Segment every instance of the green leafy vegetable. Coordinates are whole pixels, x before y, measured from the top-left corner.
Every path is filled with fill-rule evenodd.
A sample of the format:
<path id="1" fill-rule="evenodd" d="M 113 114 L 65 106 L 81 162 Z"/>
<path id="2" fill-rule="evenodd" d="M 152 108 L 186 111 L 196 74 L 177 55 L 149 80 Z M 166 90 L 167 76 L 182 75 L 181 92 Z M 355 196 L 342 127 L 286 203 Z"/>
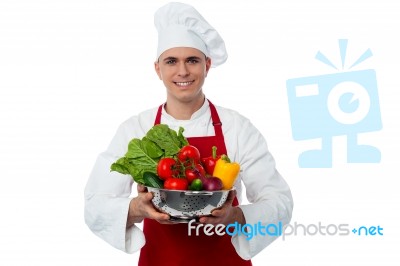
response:
<path id="1" fill-rule="evenodd" d="M 152 142 L 145 137 L 142 140 L 138 139 L 132 139 L 128 145 L 128 150 L 124 157 L 131 158 L 131 159 L 144 157 L 148 159 L 150 161 L 155 158 L 158 158 L 163 155 L 163 150 L 153 142 Z"/>
<path id="2" fill-rule="evenodd" d="M 188 143 L 186 139 L 183 136 L 183 129 L 181 126 L 178 133 L 167 126 L 163 124 L 156 125 L 146 133 L 146 137 L 150 140 L 156 143 L 160 148 L 164 150 L 166 156 L 172 156 L 178 153 L 181 147 L 182 147 Z"/>
<path id="3" fill-rule="evenodd" d="M 128 174 L 132 176 L 135 182 L 144 184 L 143 173 L 148 172 L 157 173 L 157 165 L 160 159 L 164 157 L 171 157 L 177 154 L 182 147 L 188 144 L 187 140 L 183 135 L 184 128 L 180 127 L 178 132 L 171 129 L 166 125 L 160 124 L 152 127 L 142 139 L 135 138 L 130 141 L 128 145 L 128 150 L 124 157 L 119 158 L 118 160 L 111 165 L 111 171 L 115 171 L 124 174 Z"/>

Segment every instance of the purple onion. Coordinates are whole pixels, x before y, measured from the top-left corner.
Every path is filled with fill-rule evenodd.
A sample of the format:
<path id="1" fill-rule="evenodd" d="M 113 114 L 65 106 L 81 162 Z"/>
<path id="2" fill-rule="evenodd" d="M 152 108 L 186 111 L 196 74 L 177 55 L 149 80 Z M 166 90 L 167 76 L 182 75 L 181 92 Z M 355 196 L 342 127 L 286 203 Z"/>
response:
<path id="1" fill-rule="evenodd" d="M 203 190 L 210 191 L 222 190 L 223 186 L 221 179 L 217 177 L 211 176 L 212 177 L 207 177 L 201 174 L 199 170 L 195 169 L 194 170 L 194 171 L 199 179 L 202 181 L 203 186 Z"/>

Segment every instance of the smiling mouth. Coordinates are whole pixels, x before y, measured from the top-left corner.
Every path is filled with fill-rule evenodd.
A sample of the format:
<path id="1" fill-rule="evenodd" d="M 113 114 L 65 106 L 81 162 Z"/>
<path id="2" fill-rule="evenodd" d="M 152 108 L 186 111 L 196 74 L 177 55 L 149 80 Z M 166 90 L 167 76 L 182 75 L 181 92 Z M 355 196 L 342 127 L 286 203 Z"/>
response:
<path id="1" fill-rule="evenodd" d="M 174 82 L 177 86 L 181 87 L 185 87 L 190 85 L 195 81 L 188 81 L 186 82 Z"/>

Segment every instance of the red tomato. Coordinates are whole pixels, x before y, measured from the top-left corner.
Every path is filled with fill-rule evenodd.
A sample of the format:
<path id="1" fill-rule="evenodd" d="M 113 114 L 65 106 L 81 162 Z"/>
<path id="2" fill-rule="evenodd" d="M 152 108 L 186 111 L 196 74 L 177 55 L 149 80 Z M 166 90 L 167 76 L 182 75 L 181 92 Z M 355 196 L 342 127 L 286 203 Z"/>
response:
<path id="1" fill-rule="evenodd" d="M 166 189 L 177 190 L 187 190 L 188 188 L 188 180 L 185 178 L 170 178 L 166 180 L 165 180 L 164 184 L 164 188 Z"/>
<path id="2" fill-rule="evenodd" d="M 199 171 L 202 176 L 205 176 L 206 174 L 206 172 L 203 166 L 199 163 L 197 164 L 196 164 L 195 168 Z"/>
<path id="3" fill-rule="evenodd" d="M 185 176 L 189 183 L 190 185 L 194 179 L 197 179 L 203 176 L 205 176 L 205 172 L 204 167 L 200 164 L 195 164 L 197 165 L 193 168 L 187 168 L 185 171 Z"/>
<path id="4" fill-rule="evenodd" d="M 189 184 L 191 184 L 193 180 L 198 178 L 197 173 L 193 170 L 195 169 L 186 169 L 185 172 L 185 176 Z"/>
<path id="5" fill-rule="evenodd" d="M 196 163 L 199 163 L 200 161 L 200 153 L 198 149 L 194 146 L 190 145 L 185 145 L 187 146 L 182 147 L 179 152 L 177 156 L 179 160 L 180 161 L 184 163 L 188 161 Z"/>
<path id="6" fill-rule="evenodd" d="M 175 159 L 167 157 L 160 160 L 157 166 L 157 175 L 161 178 L 159 179 L 165 180 L 174 177 L 178 176 L 179 172 L 179 171 L 177 168 L 177 163 Z"/>

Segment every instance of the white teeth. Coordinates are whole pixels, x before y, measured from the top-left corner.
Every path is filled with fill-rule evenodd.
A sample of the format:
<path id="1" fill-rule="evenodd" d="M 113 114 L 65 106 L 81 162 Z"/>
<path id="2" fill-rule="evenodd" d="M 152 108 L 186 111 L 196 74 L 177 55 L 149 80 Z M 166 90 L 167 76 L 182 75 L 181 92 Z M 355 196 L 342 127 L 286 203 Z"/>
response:
<path id="1" fill-rule="evenodd" d="M 179 86 L 187 86 L 191 84 L 192 84 L 192 80 L 191 82 L 176 82 L 175 84 Z"/>

